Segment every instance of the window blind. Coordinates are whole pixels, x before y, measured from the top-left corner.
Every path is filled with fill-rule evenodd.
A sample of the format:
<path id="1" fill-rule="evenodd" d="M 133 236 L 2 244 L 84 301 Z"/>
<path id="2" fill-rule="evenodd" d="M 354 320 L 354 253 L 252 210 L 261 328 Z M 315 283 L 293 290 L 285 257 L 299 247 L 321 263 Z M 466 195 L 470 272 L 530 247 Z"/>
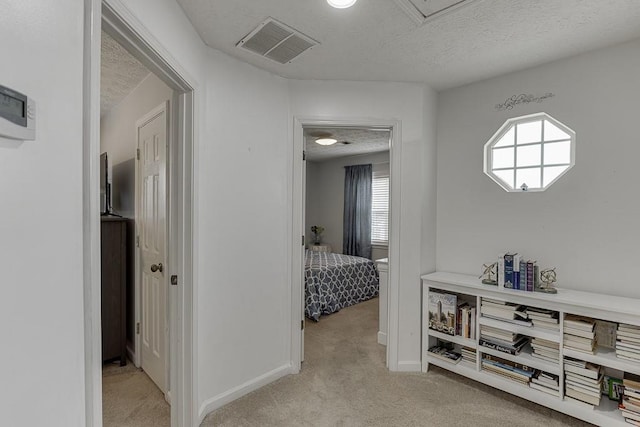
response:
<path id="1" fill-rule="evenodd" d="M 389 194 L 389 172 L 375 172 L 374 170 L 372 184 L 372 210 L 371 233 L 371 238 L 372 244 L 388 244 Z"/>

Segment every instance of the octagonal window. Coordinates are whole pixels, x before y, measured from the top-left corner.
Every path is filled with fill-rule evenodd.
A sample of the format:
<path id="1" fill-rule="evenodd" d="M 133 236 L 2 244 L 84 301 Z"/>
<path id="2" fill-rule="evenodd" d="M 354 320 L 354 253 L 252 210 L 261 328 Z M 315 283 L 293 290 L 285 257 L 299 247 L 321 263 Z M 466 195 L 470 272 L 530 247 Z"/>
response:
<path id="1" fill-rule="evenodd" d="M 511 192 L 534 191 L 543 191 L 551 185 L 574 166 L 575 154 L 575 132 L 560 122 L 545 113 L 536 114 L 509 119 L 502 126 L 484 146 L 484 172 L 505 190 Z"/>

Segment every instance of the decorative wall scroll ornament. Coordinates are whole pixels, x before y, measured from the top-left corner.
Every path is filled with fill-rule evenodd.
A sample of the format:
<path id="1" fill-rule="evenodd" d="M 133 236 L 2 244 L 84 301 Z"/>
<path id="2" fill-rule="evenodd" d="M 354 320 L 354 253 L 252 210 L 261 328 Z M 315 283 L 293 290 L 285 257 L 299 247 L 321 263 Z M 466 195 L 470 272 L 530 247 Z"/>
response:
<path id="1" fill-rule="evenodd" d="M 497 285 L 497 279 L 496 281 L 497 273 L 497 262 L 488 265 L 483 263 L 483 272 L 480 277 L 482 280 L 482 284 Z"/>
<path id="2" fill-rule="evenodd" d="M 545 269 L 540 271 L 540 278 L 541 286 L 535 291 L 554 294 L 558 292 L 554 285 L 557 279 L 555 268 L 551 268 L 549 269 Z"/>
<path id="3" fill-rule="evenodd" d="M 523 104 L 536 103 L 540 103 L 547 99 L 556 96 L 552 93 L 547 93 L 541 96 L 535 96 L 532 94 L 524 94 L 514 95 L 508 98 L 502 103 L 496 104 L 495 107 L 496 111 L 510 110 L 519 105 Z"/>

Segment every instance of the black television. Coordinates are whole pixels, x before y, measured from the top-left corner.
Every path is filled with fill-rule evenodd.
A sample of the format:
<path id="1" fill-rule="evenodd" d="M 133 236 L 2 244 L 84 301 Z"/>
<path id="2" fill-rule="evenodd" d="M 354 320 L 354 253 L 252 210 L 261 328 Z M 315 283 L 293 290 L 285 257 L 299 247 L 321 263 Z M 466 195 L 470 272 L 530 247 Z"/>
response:
<path id="1" fill-rule="evenodd" d="M 109 183 L 108 164 L 108 156 L 106 152 L 105 152 L 100 155 L 100 193 L 101 215 L 109 215 L 111 210 L 111 184 Z"/>

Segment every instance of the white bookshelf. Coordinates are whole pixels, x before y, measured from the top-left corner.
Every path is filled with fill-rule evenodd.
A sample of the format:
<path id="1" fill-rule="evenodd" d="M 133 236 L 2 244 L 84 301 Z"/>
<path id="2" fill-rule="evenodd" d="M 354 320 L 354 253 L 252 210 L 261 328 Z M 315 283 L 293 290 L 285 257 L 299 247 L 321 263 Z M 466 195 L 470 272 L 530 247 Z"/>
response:
<path id="1" fill-rule="evenodd" d="M 563 289 L 558 289 L 558 294 L 548 294 L 505 289 L 483 284 L 477 277 L 453 273 L 437 272 L 422 276 L 423 286 L 423 344 L 422 371 L 427 372 L 430 365 L 435 365 L 566 414 L 597 425 L 610 426 L 628 426 L 614 402 L 603 396 L 600 405 L 594 409 L 590 406 L 564 399 L 564 366 L 561 359 L 566 356 L 598 364 L 614 370 L 640 374 L 640 362 L 627 361 L 616 357 L 614 349 L 598 347 L 593 355 L 563 347 L 563 319 L 565 314 L 575 314 L 613 322 L 640 325 L 640 299 L 627 298 Z M 445 334 L 428 328 L 428 292 L 433 289 L 456 294 L 476 301 L 476 339 L 469 339 Z M 527 344 L 518 355 L 513 355 L 479 345 L 480 324 L 512 332 L 559 343 L 560 356 L 557 364 L 531 356 L 531 347 Z M 559 312 L 560 330 L 556 331 L 534 326 L 530 327 L 482 316 L 479 308 L 483 298 L 493 299 L 552 310 Z M 558 396 L 549 394 L 481 369 L 482 354 L 487 354 L 555 374 L 560 376 L 560 392 Z M 476 365 L 463 361 L 456 364 L 442 360 L 428 354 L 427 349 L 439 340 L 477 349 Z"/>

